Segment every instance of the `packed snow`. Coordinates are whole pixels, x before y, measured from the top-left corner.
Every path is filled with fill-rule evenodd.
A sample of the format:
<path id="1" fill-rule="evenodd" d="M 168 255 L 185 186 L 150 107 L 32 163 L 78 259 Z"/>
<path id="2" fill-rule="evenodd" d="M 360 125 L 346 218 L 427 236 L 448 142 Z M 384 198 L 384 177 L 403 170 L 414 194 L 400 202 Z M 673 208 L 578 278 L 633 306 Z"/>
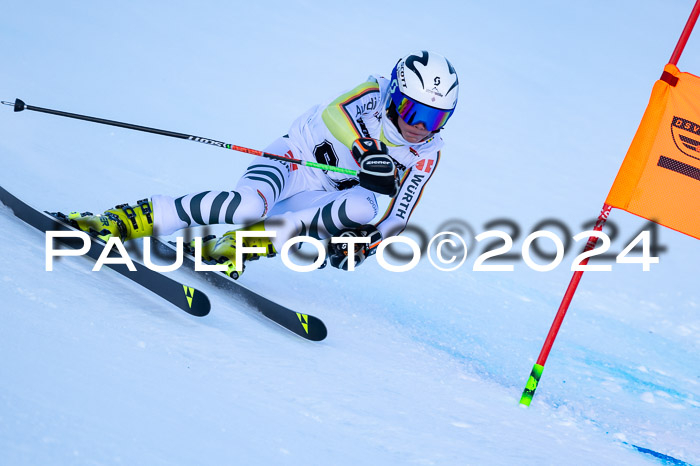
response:
<path id="1" fill-rule="evenodd" d="M 410 223 L 429 238 L 442 229 L 460 230 L 470 249 L 465 265 L 453 272 L 438 272 L 425 257 L 411 272 L 389 273 L 372 258 L 352 273 L 327 268 L 309 273 L 291 272 L 276 258 L 250 263 L 240 283 L 293 309 L 322 318 L 330 332 L 326 340 L 314 344 L 285 331 L 185 269 L 171 274 L 204 290 L 213 302 L 206 318 L 191 317 L 109 269 L 93 273 L 91 258 L 62 258 L 46 273 L 44 235 L 0 208 L 0 464 L 184 464 L 700 464 L 700 296 L 697 283 L 700 243 L 659 226 L 660 263 L 643 273 L 639 265 L 613 263 L 612 272 L 586 272 L 553 349 L 530 408 L 517 403 L 570 278 L 570 267 L 582 244 L 572 244 L 562 264 L 550 272 L 536 272 L 525 264 L 519 251 L 525 237 L 543 219 L 557 219 L 574 235 L 597 216 L 647 103 L 651 89 L 674 47 L 694 2 L 647 0 L 615 2 L 441 2 L 439 6 L 416 2 L 262 2 L 244 5 L 228 2 L 15 2 L 5 7 L 0 32 L 0 99 L 198 135 L 258 149 L 286 132 L 291 121 L 308 108 L 360 83 L 371 73 L 389 74 L 397 59 L 417 49 L 434 50 L 450 58 L 460 76 L 459 107 L 443 133 L 447 147 Z M 155 194 L 180 195 L 196 191 L 232 188 L 252 157 L 200 144 L 26 111 L 16 114 L 0 106 L 0 185 L 40 210 L 98 211 Z M 473 236 L 495 228 L 514 235 L 514 258 L 491 264 L 514 264 L 514 272 L 479 272 L 471 270 L 483 247 Z M 610 250 L 618 254 L 647 222 L 615 209 L 609 221 L 619 230 Z M 700 39 L 692 37 L 678 67 L 700 73 Z"/>

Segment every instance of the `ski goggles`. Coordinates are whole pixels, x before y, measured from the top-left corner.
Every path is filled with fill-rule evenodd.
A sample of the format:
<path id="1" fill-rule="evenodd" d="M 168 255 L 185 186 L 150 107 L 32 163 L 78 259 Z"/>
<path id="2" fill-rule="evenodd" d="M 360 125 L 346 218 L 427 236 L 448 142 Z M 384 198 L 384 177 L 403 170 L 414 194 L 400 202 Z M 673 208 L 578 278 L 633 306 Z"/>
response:
<path id="1" fill-rule="evenodd" d="M 434 108 L 418 102 L 407 96 L 401 95 L 399 96 L 391 96 L 394 103 L 399 117 L 411 126 L 423 123 L 428 131 L 433 132 L 442 128 L 446 123 L 454 111 Z"/>
<path id="2" fill-rule="evenodd" d="M 396 88 L 391 93 L 391 99 L 400 118 L 408 124 L 413 126 L 422 123 L 425 125 L 426 130 L 433 132 L 442 128 L 446 123 L 454 111 L 454 109 L 447 110 L 445 109 L 440 109 L 423 104 L 405 95 Z M 392 74 L 392 81 L 396 81 L 395 70 Z"/>

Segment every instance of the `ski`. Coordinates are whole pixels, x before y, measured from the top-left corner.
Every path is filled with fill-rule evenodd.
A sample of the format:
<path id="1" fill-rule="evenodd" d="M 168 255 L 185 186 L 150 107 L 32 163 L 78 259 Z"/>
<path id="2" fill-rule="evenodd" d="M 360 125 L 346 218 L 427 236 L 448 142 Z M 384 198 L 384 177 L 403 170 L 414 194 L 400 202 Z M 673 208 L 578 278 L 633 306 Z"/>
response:
<path id="1" fill-rule="evenodd" d="M 130 271 L 125 264 L 104 264 L 136 283 L 153 292 L 184 311 L 194 316 L 202 317 L 208 314 L 211 306 L 208 297 L 198 289 L 174 280 L 135 261 L 133 261 L 136 271 Z M 0 202 L 10 208 L 15 216 L 42 232 L 53 231 L 79 231 L 57 217 L 48 213 L 37 210 L 19 199 L 0 186 Z M 91 244 L 87 255 L 96 260 L 100 257 L 105 245 L 103 241 L 97 238 L 91 237 Z M 76 248 L 81 247 L 83 243 L 75 238 L 56 238 L 56 240 L 69 247 Z"/>
<path id="2" fill-rule="evenodd" d="M 327 337 L 327 330 L 323 321 L 312 315 L 296 312 L 285 307 L 247 288 L 222 272 L 208 271 L 194 271 L 195 260 L 185 246 L 184 262 L 188 268 L 198 275 L 202 275 L 205 279 L 218 288 L 224 289 L 233 294 L 236 299 L 247 304 L 268 319 L 303 338 L 313 341 L 320 341 Z M 174 262 L 176 255 L 176 249 L 173 244 L 162 241 L 157 238 L 153 238 L 153 245 L 154 255 Z"/>

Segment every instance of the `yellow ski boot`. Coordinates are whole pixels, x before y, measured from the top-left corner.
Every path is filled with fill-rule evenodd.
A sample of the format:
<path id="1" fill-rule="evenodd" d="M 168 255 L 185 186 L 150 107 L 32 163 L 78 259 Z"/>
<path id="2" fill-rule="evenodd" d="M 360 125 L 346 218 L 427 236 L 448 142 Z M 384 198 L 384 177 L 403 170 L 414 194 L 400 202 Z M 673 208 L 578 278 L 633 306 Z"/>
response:
<path id="1" fill-rule="evenodd" d="M 202 256 L 204 260 L 214 261 L 228 266 L 228 270 L 224 272 L 229 276 L 237 280 L 243 272 L 245 262 L 252 260 L 256 260 L 262 257 L 273 257 L 277 254 L 273 245 L 268 237 L 243 237 L 241 241 L 244 247 L 260 247 L 264 248 L 264 252 L 254 253 L 245 253 L 242 255 L 243 261 L 240 272 L 236 270 L 236 234 L 241 231 L 266 231 L 262 222 L 258 223 L 242 229 L 227 232 L 217 240 L 205 241 L 202 247 Z"/>
<path id="2" fill-rule="evenodd" d="M 71 212 L 68 217 L 72 224 L 82 230 L 105 241 L 111 237 L 115 236 L 120 238 L 122 242 L 137 238 L 153 235 L 153 209 L 152 204 L 148 199 L 137 201 L 137 206 L 130 206 L 126 204 L 119 205 L 112 209 L 106 211 L 101 215 L 94 215 L 88 212 L 84 213 Z"/>

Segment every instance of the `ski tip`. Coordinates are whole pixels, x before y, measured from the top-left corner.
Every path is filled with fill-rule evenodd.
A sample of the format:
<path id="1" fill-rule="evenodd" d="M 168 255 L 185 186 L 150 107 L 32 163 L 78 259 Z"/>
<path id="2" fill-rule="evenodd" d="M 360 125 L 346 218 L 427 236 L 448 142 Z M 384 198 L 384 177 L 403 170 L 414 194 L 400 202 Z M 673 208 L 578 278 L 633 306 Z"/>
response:
<path id="1" fill-rule="evenodd" d="M 300 313 L 296 313 L 301 328 L 295 332 L 302 337 L 311 341 L 323 341 L 327 336 L 327 329 L 323 321 L 313 316 Z"/>
<path id="2" fill-rule="evenodd" d="M 182 307 L 185 311 L 192 315 L 199 317 L 203 317 L 209 314 L 211 307 L 210 302 L 206 294 L 192 287 L 183 284 L 184 297 L 185 301 Z"/>
<path id="3" fill-rule="evenodd" d="M 327 336 L 327 329 L 324 323 L 320 319 L 314 318 L 312 322 L 313 322 L 313 331 L 309 333 L 311 341 L 320 341 L 324 340 Z"/>

